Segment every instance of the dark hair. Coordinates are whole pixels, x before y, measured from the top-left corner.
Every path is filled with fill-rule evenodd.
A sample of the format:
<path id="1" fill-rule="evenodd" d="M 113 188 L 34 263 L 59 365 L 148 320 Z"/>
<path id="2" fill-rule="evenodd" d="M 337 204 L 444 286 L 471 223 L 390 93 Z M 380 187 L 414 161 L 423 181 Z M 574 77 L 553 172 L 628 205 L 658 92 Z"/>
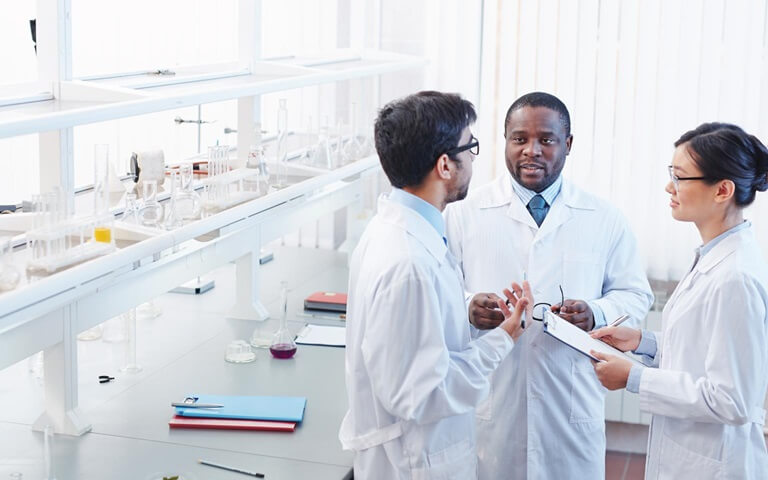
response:
<path id="1" fill-rule="evenodd" d="M 524 107 L 545 107 L 558 113 L 560 117 L 562 125 L 566 133 L 566 137 L 570 136 L 571 123 L 568 109 L 562 101 L 553 95 L 543 92 L 531 92 L 520 97 L 511 105 L 506 114 L 504 125 L 504 130 L 506 135 L 506 127 L 513 112 Z"/>
<path id="2" fill-rule="evenodd" d="M 393 187 L 400 188 L 420 185 L 434 166 L 438 158 L 449 150 L 457 146 L 463 130 L 477 119 L 473 104 L 459 95 L 432 91 L 423 91 L 388 103 L 381 109 L 375 122 L 375 146 L 384 171 Z"/>
<path id="3" fill-rule="evenodd" d="M 725 179 L 733 181 L 735 188 L 734 196 L 736 205 L 744 207 L 749 205 L 754 201 L 756 192 L 768 190 L 768 149 L 759 139 L 735 125 L 724 123 L 713 122 L 703 124 L 696 128 L 685 133 L 674 143 L 675 147 L 685 144 L 685 148 L 708 182 L 712 184 Z"/>

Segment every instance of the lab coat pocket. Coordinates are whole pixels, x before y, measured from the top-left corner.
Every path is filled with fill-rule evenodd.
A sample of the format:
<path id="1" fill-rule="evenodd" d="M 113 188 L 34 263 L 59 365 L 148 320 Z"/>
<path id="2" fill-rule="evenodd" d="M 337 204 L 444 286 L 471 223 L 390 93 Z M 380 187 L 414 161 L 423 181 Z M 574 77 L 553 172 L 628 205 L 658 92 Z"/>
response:
<path id="1" fill-rule="evenodd" d="M 427 465 L 419 468 L 411 468 L 412 480 L 464 480 L 477 478 L 477 458 L 475 449 L 469 440 L 463 440 L 444 449 L 431 453 L 427 455 Z"/>
<path id="2" fill-rule="evenodd" d="M 590 300 L 598 298 L 602 295 L 602 282 L 603 273 L 598 261 L 600 257 L 596 254 L 586 254 L 575 256 L 566 253 L 563 258 L 563 272 L 562 287 L 566 298 L 584 300 Z"/>
<path id="3" fill-rule="evenodd" d="M 714 480 L 722 478 L 722 462 L 715 459 L 704 456 L 681 445 L 667 435 L 663 433 L 662 442 L 659 460 L 659 480 Z"/>
<path id="4" fill-rule="evenodd" d="M 593 367 L 588 359 L 585 357 L 575 360 L 572 364 L 571 378 L 570 419 L 571 424 L 579 424 L 581 430 L 590 431 L 602 428 L 604 418 L 604 397 L 602 389 L 599 385 Z"/>

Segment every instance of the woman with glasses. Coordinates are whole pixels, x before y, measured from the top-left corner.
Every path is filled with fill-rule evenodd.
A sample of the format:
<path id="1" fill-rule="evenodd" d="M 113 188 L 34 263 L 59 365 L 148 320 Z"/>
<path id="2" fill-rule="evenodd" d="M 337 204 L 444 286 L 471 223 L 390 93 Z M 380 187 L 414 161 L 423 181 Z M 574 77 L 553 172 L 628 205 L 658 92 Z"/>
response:
<path id="1" fill-rule="evenodd" d="M 677 221 L 694 222 L 702 238 L 689 272 L 680 282 L 663 311 L 661 332 L 641 331 L 625 327 L 608 327 L 592 332 L 592 336 L 623 350 L 641 354 L 649 368 L 634 366 L 618 357 L 595 354 L 602 361 L 594 364 L 601 384 L 612 390 L 623 388 L 640 395 L 640 409 L 652 414 L 646 469 L 646 479 L 768 479 L 768 456 L 763 429 L 765 418 L 764 404 L 768 382 L 768 268 L 749 221 L 744 220 L 743 209 L 754 201 L 756 193 L 768 190 L 768 150 L 757 138 L 730 124 L 707 123 L 683 135 L 676 143 L 666 192 L 670 194 L 671 214 Z"/>

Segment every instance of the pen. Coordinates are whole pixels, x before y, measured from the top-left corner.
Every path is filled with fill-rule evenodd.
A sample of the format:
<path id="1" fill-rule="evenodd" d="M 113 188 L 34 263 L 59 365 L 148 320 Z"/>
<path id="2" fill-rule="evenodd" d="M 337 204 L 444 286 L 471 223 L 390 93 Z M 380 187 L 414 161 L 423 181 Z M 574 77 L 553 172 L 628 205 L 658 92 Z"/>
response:
<path id="1" fill-rule="evenodd" d="M 172 407 L 193 408 L 221 408 L 225 405 L 221 404 L 214 404 L 198 403 L 178 402 L 174 402 L 170 404 Z"/>
<path id="2" fill-rule="evenodd" d="M 252 476 L 258 478 L 263 478 L 266 476 L 262 473 L 253 472 L 212 462 L 204 460 L 199 459 L 198 461 L 200 464 L 222 469 L 225 470 Z"/>
<path id="3" fill-rule="evenodd" d="M 629 315 L 625 314 L 623 314 L 611 323 L 609 326 L 617 326 L 624 322 L 625 321 L 630 318 Z"/>

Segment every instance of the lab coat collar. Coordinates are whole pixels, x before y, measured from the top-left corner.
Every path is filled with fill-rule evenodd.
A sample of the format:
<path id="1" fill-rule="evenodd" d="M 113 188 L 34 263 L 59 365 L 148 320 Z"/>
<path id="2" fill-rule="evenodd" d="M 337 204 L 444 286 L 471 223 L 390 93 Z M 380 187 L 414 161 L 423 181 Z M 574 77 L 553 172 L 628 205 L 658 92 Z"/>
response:
<path id="1" fill-rule="evenodd" d="M 737 250 L 739 244 L 743 242 L 744 236 L 753 236 L 751 225 L 730 235 L 719 242 L 699 260 L 694 270 L 700 273 L 706 273 L 712 269 Z"/>
<path id="2" fill-rule="evenodd" d="M 511 184 L 514 180 L 510 175 L 502 175 L 496 179 L 491 183 L 489 193 L 479 200 L 478 204 L 479 208 L 492 208 L 504 206 L 513 203 L 523 204 L 522 202 L 514 191 Z M 590 210 L 595 210 L 597 206 L 591 197 L 584 194 L 571 183 L 565 179 L 563 179 L 561 190 L 556 198 L 554 204 L 561 198 L 565 205 L 571 208 Z M 525 209 L 525 205 L 522 205 L 526 213 L 530 216 Z"/>
<path id="3" fill-rule="evenodd" d="M 425 218 L 415 211 L 401 204 L 394 202 L 389 199 L 387 194 L 383 194 L 379 197 L 378 204 L 378 213 L 383 221 L 401 228 L 416 238 L 437 261 L 442 264 L 446 259 L 448 250 L 445 242 L 435 229 Z"/>
<path id="4" fill-rule="evenodd" d="M 556 230 L 561 225 L 570 219 L 573 214 L 572 209 L 589 210 L 595 210 L 597 206 L 592 198 L 582 192 L 569 182 L 564 179 L 562 184 L 561 191 L 555 199 L 546 218 L 541 227 L 537 226 L 527 209 L 513 189 L 511 184 L 513 180 L 511 176 L 505 175 L 496 179 L 491 185 L 488 194 L 479 199 L 478 205 L 480 209 L 502 207 L 509 204 L 507 215 L 513 219 L 535 229 L 539 229 L 536 236 L 541 237 Z"/>

